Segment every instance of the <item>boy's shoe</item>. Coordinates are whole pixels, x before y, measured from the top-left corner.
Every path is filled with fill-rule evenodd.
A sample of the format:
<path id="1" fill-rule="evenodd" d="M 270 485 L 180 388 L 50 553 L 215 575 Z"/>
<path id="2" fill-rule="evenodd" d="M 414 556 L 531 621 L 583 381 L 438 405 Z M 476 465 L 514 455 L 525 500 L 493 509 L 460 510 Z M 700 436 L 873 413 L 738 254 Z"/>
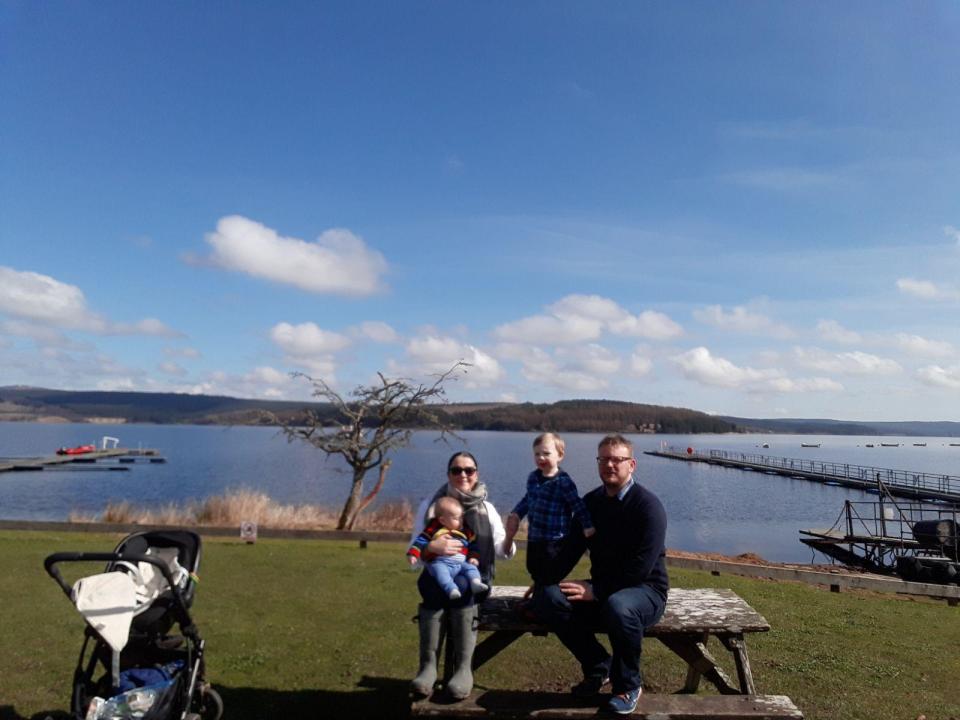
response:
<path id="1" fill-rule="evenodd" d="M 601 691 L 604 685 L 608 684 L 610 681 L 609 677 L 601 676 L 590 676 L 584 678 L 581 682 L 571 687 L 571 693 L 574 697 L 587 699 L 597 696 Z"/>
<path id="2" fill-rule="evenodd" d="M 639 687 L 632 690 L 613 695 L 606 705 L 605 709 L 610 712 L 624 715 L 631 714 L 636 708 L 639 698 L 642 693 L 642 688 Z"/>
<path id="3" fill-rule="evenodd" d="M 461 591 L 455 587 L 448 592 L 448 598 L 452 600 L 460 599 L 461 595 Z"/>

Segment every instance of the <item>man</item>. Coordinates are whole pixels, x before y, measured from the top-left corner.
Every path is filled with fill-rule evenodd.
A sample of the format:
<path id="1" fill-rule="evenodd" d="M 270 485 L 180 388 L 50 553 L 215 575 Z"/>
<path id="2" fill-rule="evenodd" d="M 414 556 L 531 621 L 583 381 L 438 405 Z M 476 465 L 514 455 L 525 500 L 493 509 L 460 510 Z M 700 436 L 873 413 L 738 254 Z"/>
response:
<path id="1" fill-rule="evenodd" d="M 597 531 L 587 540 L 580 532 L 573 531 L 558 561 L 555 576 L 562 577 L 574 566 L 587 548 L 590 552 L 591 581 L 566 581 L 534 588 L 533 610 L 554 632 L 580 663 L 584 678 L 571 692 L 578 697 L 595 697 L 609 680 L 612 686 L 612 694 L 604 709 L 619 714 L 632 714 L 642 691 L 640 660 L 644 629 L 656 623 L 662 615 L 667 597 L 668 581 L 665 565 L 666 514 L 658 498 L 632 478 L 636 463 L 631 442 L 619 435 L 609 435 L 599 442 L 597 461 L 601 486 L 586 494 L 584 500 Z M 609 633 L 612 657 L 589 629 L 599 623 Z"/>

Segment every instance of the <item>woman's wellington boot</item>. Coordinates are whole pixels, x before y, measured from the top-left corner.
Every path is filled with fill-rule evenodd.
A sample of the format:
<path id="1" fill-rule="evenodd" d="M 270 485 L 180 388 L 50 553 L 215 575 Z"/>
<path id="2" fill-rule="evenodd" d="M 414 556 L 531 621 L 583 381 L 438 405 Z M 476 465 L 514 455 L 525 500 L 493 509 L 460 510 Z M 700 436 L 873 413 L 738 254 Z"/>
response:
<path id="1" fill-rule="evenodd" d="M 442 620 L 444 611 L 441 609 L 433 610 L 420 605 L 418 609 L 418 617 L 420 644 L 419 657 L 419 670 L 417 675 L 411 683 L 411 692 L 415 695 L 421 697 L 431 696 L 437 676 L 437 658 L 441 637 Z"/>
<path id="2" fill-rule="evenodd" d="M 453 673 L 446 685 L 446 690 L 451 699 L 462 700 L 468 697 L 473 687 L 472 665 L 472 659 L 477 637 L 476 623 L 477 613 L 476 605 L 466 607 L 452 608 L 447 611 L 450 625 L 450 632 L 448 640 L 451 644 L 453 664 Z"/>

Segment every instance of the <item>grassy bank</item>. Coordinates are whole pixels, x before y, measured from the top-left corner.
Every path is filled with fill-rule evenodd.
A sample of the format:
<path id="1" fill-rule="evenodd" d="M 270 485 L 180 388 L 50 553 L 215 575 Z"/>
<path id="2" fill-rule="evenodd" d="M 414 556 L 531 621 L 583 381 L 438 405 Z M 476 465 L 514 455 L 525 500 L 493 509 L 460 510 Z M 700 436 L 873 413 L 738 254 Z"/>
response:
<path id="1" fill-rule="evenodd" d="M 351 542 L 262 540 L 252 547 L 232 539 L 208 538 L 194 614 L 208 647 L 208 675 L 223 695 L 230 720 L 318 716 L 377 718 L 402 716 L 416 656 L 416 627 L 410 622 L 417 600 L 413 574 L 402 565 L 403 545 L 373 543 L 364 551 Z M 960 614 L 944 604 L 851 593 L 834 594 L 807 586 L 729 577 L 715 578 L 702 572 L 674 571 L 673 585 L 691 587 L 730 586 L 766 617 L 774 630 L 748 639 L 758 692 L 790 695 L 808 718 L 960 718 Z M 3 631 L 0 635 L 0 720 L 66 716 L 73 667 L 81 642 L 83 621 L 41 567 L 47 553 L 62 550 L 110 550 L 119 538 L 75 533 L 0 532 L 0 595 L 3 599 Z M 525 637 L 478 673 L 479 686 L 562 689 L 577 679 L 572 661 L 555 639 Z M 651 692 L 671 692 L 682 685 L 686 668 L 654 640 L 645 646 L 646 685 Z M 525 583 L 522 559 L 498 566 L 498 583 Z M 73 576 L 100 571 L 95 565 Z"/>

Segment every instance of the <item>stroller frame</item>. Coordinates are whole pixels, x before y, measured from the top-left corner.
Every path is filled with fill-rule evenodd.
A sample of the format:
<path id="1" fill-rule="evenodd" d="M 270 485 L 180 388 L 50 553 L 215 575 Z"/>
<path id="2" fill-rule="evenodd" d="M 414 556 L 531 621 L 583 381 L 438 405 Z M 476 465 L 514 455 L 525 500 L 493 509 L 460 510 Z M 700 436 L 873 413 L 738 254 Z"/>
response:
<path id="1" fill-rule="evenodd" d="M 184 530 L 134 532 L 122 539 L 113 552 L 60 552 L 49 555 L 44 562 L 45 569 L 72 603 L 74 590 L 62 577 L 58 564 L 80 562 L 106 562 L 105 572 L 124 571 L 138 563 L 147 563 L 162 575 L 167 587 L 142 613 L 132 619 L 128 643 L 119 655 L 121 668 L 147 667 L 176 660 L 184 661 L 184 668 L 178 681 L 181 690 L 171 713 L 163 718 L 186 720 L 219 720 L 223 711 L 222 699 L 205 678 L 204 642 L 189 612 L 194 592 L 194 580 L 190 578 L 181 589 L 166 562 L 157 556 L 130 550 L 129 545 L 147 548 L 175 547 L 192 576 L 199 568 L 201 546 L 199 534 Z M 75 720 L 83 720 L 93 697 L 103 690 L 105 681 L 110 675 L 113 650 L 93 627 L 87 624 L 73 679 L 71 712 Z M 179 628 L 181 636 L 167 635 L 175 623 Z M 102 666 L 106 673 L 96 678 L 98 666 Z"/>

